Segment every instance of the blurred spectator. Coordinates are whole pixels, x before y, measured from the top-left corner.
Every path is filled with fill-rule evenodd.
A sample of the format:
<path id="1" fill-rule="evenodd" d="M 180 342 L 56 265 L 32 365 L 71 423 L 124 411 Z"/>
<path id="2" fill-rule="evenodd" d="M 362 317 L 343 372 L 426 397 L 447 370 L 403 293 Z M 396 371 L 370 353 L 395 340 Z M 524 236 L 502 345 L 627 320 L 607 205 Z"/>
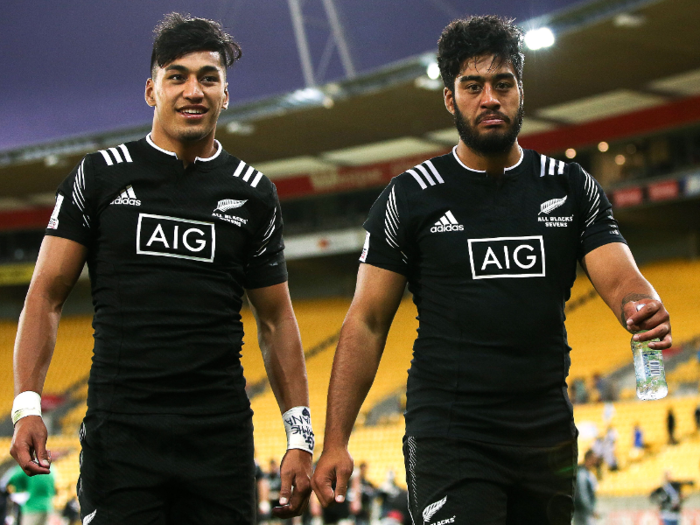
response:
<path id="1" fill-rule="evenodd" d="M 75 495 L 67 501 L 62 512 L 62 516 L 64 519 L 66 525 L 80 525 L 80 510 L 79 503 Z"/>
<path id="2" fill-rule="evenodd" d="M 618 436 L 617 432 L 613 426 L 609 426 L 603 441 L 603 459 L 609 470 L 613 471 L 618 470 L 618 463 L 616 455 L 616 443 Z"/>
<path id="3" fill-rule="evenodd" d="M 6 487 L 12 492 L 12 498 L 21 508 L 21 520 L 20 525 L 48 525 L 49 516 L 53 509 L 52 501 L 55 494 L 55 480 L 53 472 L 43 475 L 28 476 L 17 464 L 10 472 Z"/>
<path id="4" fill-rule="evenodd" d="M 637 421 L 634 426 L 633 431 L 633 448 L 644 449 L 645 447 L 643 433 L 641 429 L 640 425 Z"/>
<path id="5" fill-rule="evenodd" d="M 679 525 L 680 521 L 682 502 L 687 498 L 682 493 L 682 488 L 685 484 L 690 486 L 694 485 L 694 481 L 677 481 L 673 480 L 670 471 L 664 472 L 663 484 L 651 493 L 650 499 L 660 507 L 660 516 L 664 525 Z"/>
<path id="6" fill-rule="evenodd" d="M 700 431 L 700 405 L 697 405 L 694 411 L 694 419 L 696 427 L 696 432 Z"/>
<path id="7" fill-rule="evenodd" d="M 678 444 L 675 436 L 675 429 L 676 425 L 675 416 L 672 408 L 669 407 L 667 415 L 666 423 L 668 436 L 668 443 L 672 445 Z"/>
<path id="8" fill-rule="evenodd" d="M 395 474 L 392 469 L 387 472 L 386 481 L 379 487 L 377 493 L 381 503 L 381 523 L 384 525 L 394 524 L 411 525 L 410 516 L 408 510 L 408 496 L 407 491 L 396 485 L 395 478 Z"/>
<path id="9" fill-rule="evenodd" d="M 360 462 L 359 470 L 353 477 L 351 481 L 354 495 L 354 498 L 351 504 L 351 511 L 354 516 L 356 525 L 369 525 L 371 516 L 372 505 L 375 495 L 375 487 L 367 478 L 368 466 L 366 462 Z"/>
<path id="10" fill-rule="evenodd" d="M 602 479 L 602 466 L 604 462 L 603 458 L 604 448 L 604 441 L 603 437 L 599 436 L 595 438 L 595 439 L 591 447 L 597 459 L 596 466 L 596 475 L 597 479 Z"/>
<path id="11" fill-rule="evenodd" d="M 257 523 L 263 523 L 270 519 L 271 515 L 271 507 L 269 497 L 269 482 L 266 475 L 256 459 L 255 464 L 256 494 L 257 516 Z"/>
<path id="12" fill-rule="evenodd" d="M 350 504 L 347 498 L 343 503 L 333 503 L 327 508 L 323 508 L 318 500 L 316 494 L 312 492 L 309 504 L 309 510 L 312 518 L 311 523 L 315 525 L 325 524 L 349 525 L 353 523 L 350 517 Z M 332 487 L 335 491 L 335 486 Z"/>
<path id="13" fill-rule="evenodd" d="M 8 505 L 8 498 L 9 494 L 6 490 L 4 486 L 0 486 L 0 524 L 4 524 L 6 523 L 5 519 L 7 515 Z"/>
<path id="14" fill-rule="evenodd" d="M 267 489 L 268 493 L 266 498 L 268 502 L 269 508 L 263 507 L 263 509 L 268 511 L 267 520 L 274 521 L 271 517 L 270 513 L 272 508 L 279 505 L 279 501 L 281 486 L 281 479 L 279 466 L 275 459 L 269 459 L 268 470 L 265 476 L 267 483 Z"/>
<path id="15" fill-rule="evenodd" d="M 645 447 L 644 437 L 643 432 L 638 422 L 636 422 L 633 428 L 633 445 L 630 451 L 629 456 L 631 460 L 635 460 L 639 459 L 644 455 Z"/>
<path id="16" fill-rule="evenodd" d="M 583 464 L 578 467 L 576 478 L 576 490 L 574 498 L 574 514 L 573 525 L 593 525 L 599 516 L 595 509 L 596 503 L 597 480 L 594 471 L 599 459 L 592 449 L 585 452 Z"/>
<path id="17" fill-rule="evenodd" d="M 588 403 L 588 393 L 584 379 L 580 378 L 577 378 L 572 381 L 570 389 L 570 398 L 573 404 L 578 404 Z"/>

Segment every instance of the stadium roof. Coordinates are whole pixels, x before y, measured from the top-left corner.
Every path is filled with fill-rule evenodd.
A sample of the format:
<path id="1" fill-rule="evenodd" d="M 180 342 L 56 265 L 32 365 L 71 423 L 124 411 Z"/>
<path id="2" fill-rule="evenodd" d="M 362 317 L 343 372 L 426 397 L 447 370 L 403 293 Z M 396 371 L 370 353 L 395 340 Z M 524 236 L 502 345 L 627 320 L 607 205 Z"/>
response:
<path id="1" fill-rule="evenodd" d="M 558 40 L 553 48 L 526 53 L 524 81 L 527 120 L 523 133 L 538 136 L 557 130 L 563 133 L 613 118 L 617 115 L 644 111 L 676 104 L 669 126 L 700 120 L 697 101 L 700 94 L 700 32 L 695 30 L 700 22 L 700 4 L 697 0 L 619 1 L 604 0 L 585 3 L 557 14 L 532 21 L 533 25 L 548 23 L 555 31 Z M 347 165 L 362 159 L 368 163 L 380 159 L 387 149 L 410 155 L 455 143 L 450 116 L 443 107 L 441 89 L 425 76 L 425 68 L 432 59 L 430 54 L 407 59 L 349 80 L 319 86 L 319 90 L 301 90 L 234 107 L 223 115 L 217 137 L 226 149 L 274 177 L 328 165 Z M 142 135 L 148 130 L 148 126 L 52 143 L 0 153 L 0 207 L 50 204 L 55 187 L 84 152 Z M 683 117 L 683 100 L 691 101 L 693 109 Z M 597 130 L 604 135 L 605 126 Z"/>

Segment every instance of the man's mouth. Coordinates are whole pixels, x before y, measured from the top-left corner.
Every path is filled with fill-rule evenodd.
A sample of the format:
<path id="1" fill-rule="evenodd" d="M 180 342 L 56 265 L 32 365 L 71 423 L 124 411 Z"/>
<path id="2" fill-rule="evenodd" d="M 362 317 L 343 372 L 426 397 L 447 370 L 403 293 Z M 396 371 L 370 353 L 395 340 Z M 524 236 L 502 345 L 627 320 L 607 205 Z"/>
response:
<path id="1" fill-rule="evenodd" d="M 478 119 L 478 123 L 488 126 L 491 125 L 497 125 L 509 123 L 509 119 L 505 115 L 497 114 L 486 114 L 488 115 L 483 115 Z"/>
<path id="2" fill-rule="evenodd" d="M 186 107 L 176 110 L 181 114 L 187 117 L 197 117 L 206 114 L 208 111 L 208 109 L 203 107 Z"/>

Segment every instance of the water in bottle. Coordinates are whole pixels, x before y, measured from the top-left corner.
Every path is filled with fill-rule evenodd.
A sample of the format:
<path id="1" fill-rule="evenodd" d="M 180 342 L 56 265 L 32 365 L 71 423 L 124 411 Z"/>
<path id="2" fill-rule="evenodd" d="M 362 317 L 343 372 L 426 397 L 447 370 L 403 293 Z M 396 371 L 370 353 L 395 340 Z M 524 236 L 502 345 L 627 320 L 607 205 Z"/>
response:
<path id="1" fill-rule="evenodd" d="M 647 341 L 631 341 L 636 379 L 636 389 L 638 398 L 642 400 L 655 400 L 663 398 L 668 394 L 668 387 L 665 378 L 662 350 L 652 349 L 648 347 L 649 343 L 653 341 L 658 342 L 658 338 Z M 640 334 L 647 331 L 644 330 L 639 332 Z"/>

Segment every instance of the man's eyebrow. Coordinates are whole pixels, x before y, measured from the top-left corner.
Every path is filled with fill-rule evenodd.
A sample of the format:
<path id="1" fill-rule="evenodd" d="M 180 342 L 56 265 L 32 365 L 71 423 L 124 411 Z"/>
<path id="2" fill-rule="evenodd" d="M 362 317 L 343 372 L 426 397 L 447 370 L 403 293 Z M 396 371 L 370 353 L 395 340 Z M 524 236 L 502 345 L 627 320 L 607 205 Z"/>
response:
<path id="1" fill-rule="evenodd" d="M 485 77 L 481 75 L 466 75 L 468 76 L 463 76 L 459 78 L 459 82 L 462 83 L 472 81 L 483 82 L 485 79 Z M 500 73 L 493 76 L 492 79 L 495 81 L 506 79 L 515 79 L 515 75 L 509 72 L 507 73 Z"/>
<path id="2" fill-rule="evenodd" d="M 172 64 L 165 67 L 165 71 L 173 70 L 183 72 L 189 72 L 188 68 L 184 66 L 176 64 Z M 214 66 L 209 65 L 205 65 L 199 69 L 198 74 L 206 73 L 211 72 L 220 72 L 220 69 Z"/>

